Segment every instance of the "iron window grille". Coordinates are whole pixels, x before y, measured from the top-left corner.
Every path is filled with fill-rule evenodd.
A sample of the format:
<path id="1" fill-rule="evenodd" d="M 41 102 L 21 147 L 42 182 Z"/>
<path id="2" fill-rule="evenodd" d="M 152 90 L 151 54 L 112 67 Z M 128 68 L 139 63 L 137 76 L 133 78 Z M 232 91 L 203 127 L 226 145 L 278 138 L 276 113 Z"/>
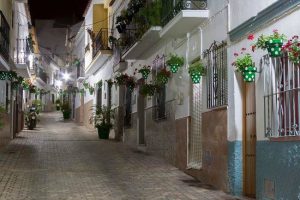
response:
<path id="1" fill-rule="evenodd" d="M 8 23 L 3 13 L 0 10 L 0 53 L 4 58 L 7 62 L 9 59 L 9 48 L 10 44 L 9 40 L 10 28 Z"/>
<path id="2" fill-rule="evenodd" d="M 219 44 L 216 42 L 214 42 L 209 49 L 204 52 L 204 60 L 207 66 L 206 65 L 207 70 L 206 75 L 207 97 L 207 108 L 210 109 L 226 105 L 228 104 L 228 86 L 227 63 L 227 45 L 225 41 Z"/>
<path id="3" fill-rule="evenodd" d="M 207 8 L 207 0 L 165 0 L 163 1 L 162 10 L 162 25 L 164 26 L 176 16 L 180 11 L 185 10 L 206 10 Z"/>
<path id="4" fill-rule="evenodd" d="M 131 117 L 132 109 L 132 91 L 130 89 L 126 88 L 125 103 L 125 108 L 124 123 L 124 127 L 126 128 L 130 128 L 132 124 L 132 115 Z"/>
<path id="5" fill-rule="evenodd" d="M 265 132 L 265 136 L 271 138 L 287 137 L 291 137 L 300 136 L 299 123 L 300 125 L 300 70 L 299 66 L 295 65 L 289 61 L 287 56 L 285 55 L 280 58 L 269 58 L 269 56 L 265 56 L 262 60 L 261 64 L 264 66 L 264 110 Z"/>

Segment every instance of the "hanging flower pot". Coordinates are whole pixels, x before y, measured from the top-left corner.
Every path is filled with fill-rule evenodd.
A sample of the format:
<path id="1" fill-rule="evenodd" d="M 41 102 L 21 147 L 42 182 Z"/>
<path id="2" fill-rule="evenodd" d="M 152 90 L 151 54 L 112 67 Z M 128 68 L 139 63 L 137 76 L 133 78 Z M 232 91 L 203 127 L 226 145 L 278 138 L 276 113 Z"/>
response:
<path id="1" fill-rule="evenodd" d="M 169 70 L 168 72 L 165 68 L 163 69 L 157 73 L 156 80 L 157 85 L 163 85 L 167 84 L 168 81 L 171 75 Z"/>
<path id="2" fill-rule="evenodd" d="M 252 58 L 250 54 L 245 54 L 245 55 L 238 57 L 236 61 L 231 64 L 234 66 L 235 66 L 236 70 L 237 71 L 242 73 L 243 78 L 245 82 L 254 82 L 255 80 L 255 74 L 257 70 L 256 67 L 253 66 L 253 62 Z M 236 53 L 235 56 L 238 56 Z"/>
<path id="3" fill-rule="evenodd" d="M 255 48 L 259 48 L 265 50 L 267 50 L 271 58 L 272 57 L 280 57 L 282 54 L 282 47 L 283 43 L 286 39 L 286 36 L 283 34 L 279 34 L 278 30 L 273 30 L 273 34 L 267 36 L 263 35 L 260 35 L 257 40 L 255 44 L 251 47 L 254 52 Z M 249 37 L 247 38 L 252 40 L 255 37 L 252 36 L 250 39 Z"/>
<path id="4" fill-rule="evenodd" d="M 126 80 L 126 87 L 131 91 L 133 91 L 136 85 L 136 83 L 134 79 L 134 77 L 128 77 Z"/>
<path id="5" fill-rule="evenodd" d="M 288 40 L 288 42 L 283 46 L 282 50 L 287 53 L 289 59 L 293 64 L 298 65 L 300 64 L 300 45 L 299 36 L 295 35 L 292 39 Z"/>
<path id="6" fill-rule="evenodd" d="M 151 71 L 150 68 L 150 66 L 144 66 L 144 67 L 138 70 L 138 71 L 142 76 L 145 80 L 147 79 Z"/>
<path id="7" fill-rule="evenodd" d="M 267 49 L 271 57 L 278 57 L 282 55 L 282 50 L 283 40 L 281 39 L 270 39 L 270 40 L 266 42 Z"/>
<path id="8" fill-rule="evenodd" d="M 0 80 L 6 80 L 7 76 L 7 72 L 5 71 L 0 71 Z"/>
<path id="9" fill-rule="evenodd" d="M 201 80 L 201 75 L 202 77 L 205 73 L 205 68 L 200 59 L 199 61 L 197 61 L 192 64 L 191 65 L 188 70 L 188 72 L 190 75 L 191 79 L 194 85 L 195 84 L 199 84 Z"/>
<path id="10" fill-rule="evenodd" d="M 245 82 L 254 82 L 255 80 L 255 74 L 257 71 L 256 67 L 250 66 L 246 67 L 245 67 L 242 72 L 242 75 Z"/>
<path id="11" fill-rule="evenodd" d="M 19 85 L 18 81 L 15 81 L 11 83 L 11 86 L 13 90 L 18 90 L 19 86 Z"/>
<path id="12" fill-rule="evenodd" d="M 169 67 L 171 72 L 173 73 L 177 73 L 180 67 L 182 67 L 184 64 L 184 58 L 182 57 L 180 57 L 176 55 L 171 54 L 170 59 L 166 62 Z"/>
<path id="13" fill-rule="evenodd" d="M 159 86 L 152 84 L 145 84 L 141 86 L 140 90 L 140 94 L 144 96 L 154 96 L 154 95 L 157 90 L 157 87 Z"/>
<path id="14" fill-rule="evenodd" d="M 94 93 L 94 88 L 92 87 L 90 87 L 89 90 L 90 95 L 93 95 Z"/>
<path id="15" fill-rule="evenodd" d="M 121 85 L 125 85 L 127 80 L 129 77 L 127 74 L 121 74 L 117 76 L 116 79 L 116 84 L 120 86 Z"/>

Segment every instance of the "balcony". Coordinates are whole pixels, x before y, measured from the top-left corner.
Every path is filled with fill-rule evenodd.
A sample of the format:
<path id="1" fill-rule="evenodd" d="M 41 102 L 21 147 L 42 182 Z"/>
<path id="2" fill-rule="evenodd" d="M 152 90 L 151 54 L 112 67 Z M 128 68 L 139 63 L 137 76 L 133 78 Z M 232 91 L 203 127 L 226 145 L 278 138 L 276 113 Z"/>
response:
<path id="1" fill-rule="evenodd" d="M 9 59 L 9 40 L 10 28 L 8 23 L 5 17 L 2 12 L 1 10 L 0 13 L 0 54 L 7 63 Z"/>
<path id="2" fill-rule="evenodd" d="M 145 52 L 153 47 L 153 44 L 157 43 L 160 39 L 159 34 L 161 30 L 161 2 L 163 1 L 157 0 L 146 0 L 142 7 L 132 16 L 131 23 L 126 25 L 126 30 L 121 34 L 120 43 L 122 47 L 122 59 L 143 59 L 146 57 Z M 128 14 L 133 11 L 127 11 Z M 122 25 L 122 22 L 119 23 Z"/>
<path id="3" fill-rule="evenodd" d="M 40 84 L 44 86 L 48 83 L 48 77 L 47 73 L 44 72 L 40 67 L 36 67 L 36 71 L 37 81 L 39 81 Z"/>
<path id="4" fill-rule="evenodd" d="M 25 70 L 28 65 L 29 67 L 29 62 L 28 58 L 32 51 L 28 42 L 28 39 L 17 39 L 16 42 L 16 49 L 14 59 L 15 64 L 20 68 L 25 68 Z"/>
<path id="5" fill-rule="evenodd" d="M 103 53 L 103 54 L 107 53 L 111 54 L 111 49 L 108 45 L 108 29 L 106 28 L 102 28 L 99 32 L 95 38 L 95 39 L 93 43 L 93 58 L 95 58 L 96 57 L 98 53 Z"/>
<path id="6" fill-rule="evenodd" d="M 97 35 L 93 41 L 92 47 L 92 51 L 93 59 L 92 61 L 86 69 L 85 74 L 88 75 L 95 73 L 108 59 L 112 54 L 112 51 L 108 44 L 109 44 L 108 37 L 109 33 L 107 28 L 102 28 Z"/>
<path id="7" fill-rule="evenodd" d="M 164 38 L 171 37 L 179 37 L 184 36 L 187 32 L 191 31 L 203 23 L 209 16 L 209 12 L 207 9 L 207 0 L 163 0 L 162 11 L 163 14 L 162 19 L 162 24 L 163 28 L 160 33 L 160 37 Z"/>

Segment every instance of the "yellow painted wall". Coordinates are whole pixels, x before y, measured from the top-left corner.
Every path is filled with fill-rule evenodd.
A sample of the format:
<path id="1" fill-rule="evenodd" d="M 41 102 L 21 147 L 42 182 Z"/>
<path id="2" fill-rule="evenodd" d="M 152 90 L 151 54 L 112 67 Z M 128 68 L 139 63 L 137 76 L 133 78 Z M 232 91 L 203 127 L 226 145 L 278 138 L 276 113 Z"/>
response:
<path id="1" fill-rule="evenodd" d="M 94 4 L 93 7 L 93 32 L 97 35 L 101 28 L 108 28 L 108 13 L 107 9 L 104 8 L 104 4 Z"/>
<path id="2" fill-rule="evenodd" d="M 12 22 L 12 9 L 13 1 L 11 0 L 0 0 L 0 9 L 4 15 L 6 19 L 10 26 L 11 28 Z"/>

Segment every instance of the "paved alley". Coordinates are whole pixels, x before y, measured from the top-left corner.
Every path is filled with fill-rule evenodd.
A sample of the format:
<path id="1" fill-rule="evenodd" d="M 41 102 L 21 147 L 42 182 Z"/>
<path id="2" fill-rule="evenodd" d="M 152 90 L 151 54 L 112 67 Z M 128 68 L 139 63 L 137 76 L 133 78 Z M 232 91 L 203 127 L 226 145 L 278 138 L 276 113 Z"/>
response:
<path id="1" fill-rule="evenodd" d="M 103 199 L 110 199 L 115 200 L 122 199 L 126 200 L 143 199 L 169 199 L 173 200 L 178 199 L 199 199 L 203 200 L 210 199 L 218 199 L 223 200 L 235 199 L 221 192 L 212 190 L 204 189 L 208 187 L 194 180 L 194 179 L 166 163 L 161 159 L 148 154 L 136 151 L 114 141 L 100 141 L 95 133 L 84 128 L 76 125 L 72 122 L 63 122 L 61 118 L 61 113 L 55 113 L 41 114 L 41 120 L 36 130 L 30 131 L 25 130 L 5 148 L 1 150 L 0 157 L 0 200 L 29 199 L 34 199 L 38 200 L 47 199 L 55 200 L 62 199 L 78 199 L 82 200 Z"/>

